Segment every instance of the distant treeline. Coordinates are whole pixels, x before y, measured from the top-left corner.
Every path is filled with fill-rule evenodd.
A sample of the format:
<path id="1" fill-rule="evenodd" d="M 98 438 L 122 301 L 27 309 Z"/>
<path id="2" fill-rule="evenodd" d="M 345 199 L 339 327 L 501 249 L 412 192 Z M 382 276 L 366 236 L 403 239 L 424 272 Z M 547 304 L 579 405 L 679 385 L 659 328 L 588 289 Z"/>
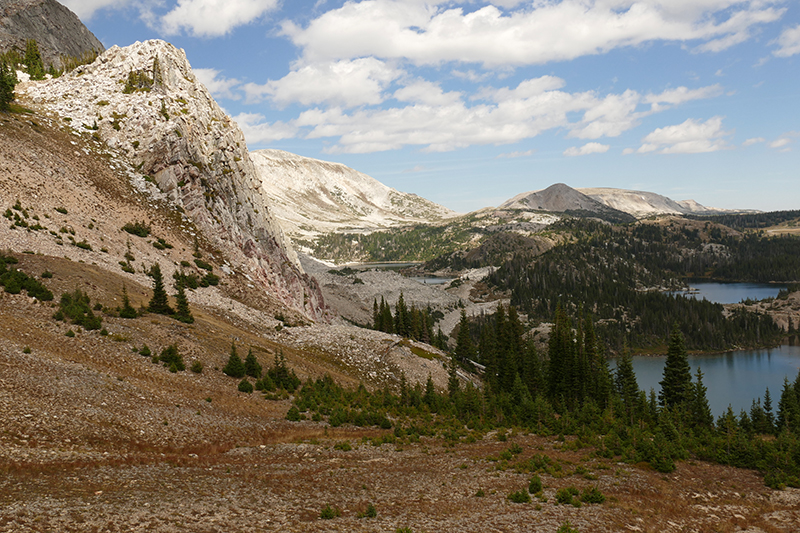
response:
<path id="1" fill-rule="evenodd" d="M 726 226 L 738 230 L 757 229 L 774 226 L 782 223 L 800 218 L 800 210 L 792 210 L 790 211 L 778 211 L 762 213 L 710 215 L 709 216 L 697 215 L 686 215 L 686 218 L 704 221 L 708 221 Z"/>

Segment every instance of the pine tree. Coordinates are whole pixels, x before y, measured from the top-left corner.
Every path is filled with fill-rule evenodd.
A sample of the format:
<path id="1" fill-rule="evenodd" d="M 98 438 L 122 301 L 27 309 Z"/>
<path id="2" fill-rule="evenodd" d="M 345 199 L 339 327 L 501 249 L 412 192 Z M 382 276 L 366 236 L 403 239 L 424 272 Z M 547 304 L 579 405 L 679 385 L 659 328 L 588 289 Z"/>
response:
<path id="1" fill-rule="evenodd" d="M 662 381 L 660 382 L 661 390 L 659 397 L 660 404 L 664 407 L 673 407 L 688 401 L 692 387 L 690 368 L 688 361 L 688 354 L 685 347 L 683 336 L 676 322 L 672 329 Z"/>
<path id="2" fill-rule="evenodd" d="M 30 76 L 32 80 L 39 80 L 44 79 L 45 71 L 40 52 L 36 41 L 32 39 L 28 39 L 26 42 L 26 50 L 24 62 L 27 68 L 27 72 Z"/>
<path id="3" fill-rule="evenodd" d="M 462 309 L 459 325 L 459 331 L 457 337 L 457 342 L 454 354 L 454 360 L 462 364 L 469 360 L 475 360 L 475 348 L 470 333 L 469 323 L 465 311 Z"/>
<path id="4" fill-rule="evenodd" d="M 260 379 L 262 372 L 262 367 L 259 363 L 257 359 L 254 355 L 251 347 L 244 362 L 244 366 L 246 375 L 250 376 L 256 379 Z"/>
<path id="5" fill-rule="evenodd" d="M 425 393 L 423 399 L 424 403 L 428 405 L 432 410 L 436 407 L 436 396 L 434 384 L 431 375 L 429 374 L 426 384 Z"/>
<path id="6" fill-rule="evenodd" d="M 0 64 L 0 111 L 8 111 L 10 107 L 10 103 L 14 100 L 14 89 L 17 82 L 16 74 L 14 69 L 14 65 L 7 65 L 3 60 Z"/>
<path id="7" fill-rule="evenodd" d="M 696 380 L 692 387 L 691 394 L 691 399 L 690 412 L 693 425 L 700 427 L 711 428 L 714 422 L 710 407 L 707 398 L 707 387 L 703 386 L 702 379 L 703 374 L 699 366 L 696 373 Z"/>
<path id="8" fill-rule="evenodd" d="M 641 407 L 639 401 L 640 396 L 639 389 L 632 363 L 631 355 L 624 355 L 617 360 L 617 364 L 615 380 L 618 395 L 621 400 L 627 415 L 627 419 L 632 423 L 639 412 Z"/>
<path id="9" fill-rule="evenodd" d="M 455 354 L 451 356 L 450 363 L 448 371 L 448 392 L 451 400 L 455 399 L 455 398 L 458 393 L 460 388 L 460 384 L 459 379 L 457 373 L 458 364 L 456 360 Z"/>
<path id="10" fill-rule="evenodd" d="M 148 310 L 153 313 L 169 315 L 173 314 L 174 310 L 169 305 L 168 300 L 168 296 L 164 288 L 163 278 L 159 264 L 157 263 L 151 267 L 149 274 L 153 279 L 154 286 L 153 291 L 153 295 L 148 306 Z"/>
<path id="11" fill-rule="evenodd" d="M 234 378 L 243 378 L 246 374 L 244 363 L 238 355 L 236 349 L 235 343 L 232 342 L 230 354 L 228 361 L 223 369 L 223 373 Z"/>
<path id="12" fill-rule="evenodd" d="M 176 304 L 175 318 L 184 323 L 190 324 L 194 322 L 194 318 L 191 313 L 184 287 L 183 279 L 182 275 L 175 283 L 176 292 L 175 296 Z"/>
<path id="13" fill-rule="evenodd" d="M 800 427 L 800 406 L 797 401 L 793 385 L 789 381 L 785 376 L 784 381 L 784 385 L 778 405 L 777 424 L 777 429 L 779 433 L 785 429 L 791 432 L 797 432 Z"/>
<path id="14" fill-rule="evenodd" d="M 377 331 L 382 331 L 382 319 L 376 297 L 373 301 L 373 329 Z"/>
<path id="15" fill-rule="evenodd" d="M 768 386 L 765 391 L 763 406 L 768 431 L 765 432 L 771 434 L 775 432 L 775 421 L 772 404 L 771 395 Z"/>
<path id="16" fill-rule="evenodd" d="M 119 310 L 119 316 L 122 318 L 131 319 L 137 317 L 137 313 L 130 303 L 129 297 L 125 286 L 123 286 L 122 295 L 122 306 Z"/>

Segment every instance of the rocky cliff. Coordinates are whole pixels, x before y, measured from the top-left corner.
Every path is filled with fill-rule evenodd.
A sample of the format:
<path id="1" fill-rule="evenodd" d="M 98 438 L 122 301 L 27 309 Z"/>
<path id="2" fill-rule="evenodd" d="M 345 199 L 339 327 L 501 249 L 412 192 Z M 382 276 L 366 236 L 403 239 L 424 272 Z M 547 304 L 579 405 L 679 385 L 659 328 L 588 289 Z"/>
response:
<path id="1" fill-rule="evenodd" d="M 62 56 L 79 57 L 88 52 L 96 51 L 101 52 L 105 50 L 101 42 L 89 31 L 72 11 L 54 0 L 0 0 L 0 51 L 7 51 L 14 48 L 24 52 L 26 39 L 36 39 L 45 66 L 53 65 L 60 69 Z"/>
<path id="2" fill-rule="evenodd" d="M 500 209 L 515 209 L 545 211 L 570 214 L 577 216 L 592 216 L 615 222 L 630 222 L 634 220 L 631 215 L 600 202 L 562 183 L 558 183 L 540 191 L 522 193 L 501 204 Z"/>
<path id="3" fill-rule="evenodd" d="M 153 40 L 122 48 L 112 47 L 90 65 L 85 65 L 57 79 L 23 84 L 16 89 L 22 96 L 56 114 L 78 132 L 90 132 L 122 155 L 131 165 L 133 184 L 142 191 L 148 191 L 146 180 L 154 181 L 162 193 L 201 230 L 213 247 L 221 251 L 230 263 L 287 305 L 315 319 L 322 317 L 324 305 L 317 283 L 303 272 L 292 247 L 274 218 L 249 155 L 242 131 L 220 108 L 203 85 L 197 81 L 183 51 L 163 41 Z"/>
<path id="4" fill-rule="evenodd" d="M 250 153 L 265 193 L 271 200 L 276 217 L 292 238 L 307 239 L 321 233 L 344 231 L 372 230 L 400 225 L 427 223 L 456 215 L 451 210 L 413 194 L 400 192 L 381 183 L 367 175 L 341 164 L 312 159 L 278 150 L 261 150 Z"/>

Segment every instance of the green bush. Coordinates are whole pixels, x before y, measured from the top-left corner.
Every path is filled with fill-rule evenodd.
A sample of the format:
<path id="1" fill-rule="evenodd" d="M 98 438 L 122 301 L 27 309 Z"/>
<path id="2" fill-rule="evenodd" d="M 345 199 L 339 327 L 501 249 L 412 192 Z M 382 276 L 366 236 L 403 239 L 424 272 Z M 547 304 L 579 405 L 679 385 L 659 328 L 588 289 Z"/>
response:
<path id="1" fill-rule="evenodd" d="M 578 529 L 574 529 L 569 521 L 565 521 L 558 529 L 555 533 L 579 533 Z"/>
<path id="2" fill-rule="evenodd" d="M 374 518 L 378 515 L 375 506 L 371 503 L 369 503 L 365 511 L 357 513 L 357 518 Z"/>
<path id="3" fill-rule="evenodd" d="M 558 490 L 556 494 L 556 500 L 558 504 L 574 504 L 574 497 L 578 495 L 579 491 L 574 487 L 565 487 Z"/>
<path id="4" fill-rule="evenodd" d="M 601 504 L 605 502 L 606 498 L 602 493 L 597 487 L 592 487 L 583 491 L 580 498 L 582 502 L 589 504 Z"/>
<path id="5" fill-rule="evenodd" d="M 145 344 L 144 344 L 140 350 L 137 352 L 142 356 L 147 357 L 151 357 L 152 353 L 149 347 Z"/>
<path id="6" fill-rule="evenodd" d="M 202 373 L 204 367 L 202 362 L 198 360 L 195 360 L 192 364 L 190 368 L 191 372 L 199 374 Z"/>
<path id="7" fill-rule="evenodd" d="M 135 221 L 137 222 L 129 223 L 125 224 L 122 229 L 130 234 L 144 238 L 148 236 L 151 230 L 150 226 L 144 222 Z"/>
<path id="8" fill-rule="evenodd" d="M 341 510 L 337 508 L 331 507 L 328 503 L 322 510 L 320 514 L 320 519 L 332 519 L 341 516 Z"/>
<path id="9" fill-rule="evenodd" d="M 540 476 L 537 474 L 531 478 L 529 485 L 528 490 L 530 494 L 536 494 L 542 491 L 543 487 L 542 482 Z"/>
<path id="10" fill-rule="evenodd" d="M 238 390 L 241 392 L 248 393 L 248 394 L 252 393 L 254 389 L 252 384 L 249 382 L 247 378 L 243 378 L 239 383 L 238 386 Z"/>
<path id="11" fill-rule="evenodd" d="M 340 450 L 343 451 L 351 451 L 352 447 L 349 442 L 345 441 L 338 443 L 334 445 L 334 449 Z"/>
<path id="12" fill-rule="evenodd" d="M 176 343 L 169 346 L 163 349 L 158 359 L 166 367 L 172 372 L 183 371 L 185 370 L 185 365 L 182 357 L 178 351 Z"/>
<path id="13" fill-rule="evenodd" d="M 53 316 L 58 320 L 65 320 L 68 318 L 75 324 L 82 326 L 85 330 L 97 330 L 101 329 L 102 318 L 94 315 L 90 305 L 90 300 L 87 294 L 78 289 L 76 289 L 72 292 L 62 294 L 59 304 L 59 311 Z"/>
<path id="14" fill-rule="evenodd" d="M 520 490 L 515 492 L 510 493 L 507 497 L 508 500 L 514 503 L 530 503 L 531 499 L 529 493 L 524 490 Z"/>

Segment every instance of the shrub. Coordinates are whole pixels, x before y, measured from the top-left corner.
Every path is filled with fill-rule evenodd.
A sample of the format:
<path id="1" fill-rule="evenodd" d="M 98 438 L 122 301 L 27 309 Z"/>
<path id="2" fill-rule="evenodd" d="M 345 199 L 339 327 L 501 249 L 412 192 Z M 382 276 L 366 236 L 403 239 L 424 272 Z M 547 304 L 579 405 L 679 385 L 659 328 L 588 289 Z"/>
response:
<path id="1" fill-rule="evenodd" d="M 190 369 L 193 373 L 197 373 L 198 374 L 202 373 L 204 367 L 203 366 L 202 362 L 198 360 L 195 360 L 191 366 Z"/>
<path id="2" fill-rule="evenodd" d="M 137 352 L 142 356 L 147 357 L 151 357 L 152 353 L 149 347 L 145 344 L 144 344 L 140 350 Z"/>
<path id="3" fill-rule="evenodd" d="M 62 207 L 56 207 L 55 210 L 60 213 L 63 214 L 67 214 L 68 212 L 66 208 Z"/>
<path id="4" fill-rule="evenodd" d="M 172 372 L 182 371 L 186 369 L 182 357 L 178 351 L 176 344 L 172 344 L 162 350 L 161 354 L 158 358 L 160 362 Z"/>
<path id="5" fill-rule="evenodd" d="M 377 516 L 377 512 L 375 506 L 370 502 L 364 512 L 359 512 L 357 515 L 358 518 L 374 518 Z"/>
<path id="6" fill-rule="evenodd" d="M 543 487 L 542 482 L 540 476 L 536 473 L 530 481 L 528 489 L 529 493 L 536 494 L 542 491 Z"/>
<path id="7" fill-rule="evenodd" d="M 49 270 L 45 270 L 41 275 L 42 278 L 45 279 L 49 279 L 53 277 L 53 273 L 48 271 Z"/>
<path id="8" fill-rule="evenodd" d="M 558 529 L 555 533 L 579 533 L 578 529 L 574 529 L 569 521 L 565 521 Z"/>
<path id="9" fill-rule="evenodd" d="M 244 378 L 239 382 L 238 386 L 238 390 L 241 392 L 247 393 L 249 394 L 253 392 L 253 385 L 246 379 L 248 378 Z"/>
<path id="10" fill-rule="evenodd" d="M 148 236 L 151 230 L 150 226 L 143 222 L 135 221 L 137 222 L 129 223 L 125 224 L 122 229 L 130 234 L 144 238 Z"/>
<path id="11" fill-rule="evenodd" d="M 65 336 L 72 338 L 75 337 L 75 334 L 73 330 L 71 329 L 69 329 L 65 334 Z"/>
<path id="12" fill-rule="evenodd" d="M 90 300 L 87 294 L 82 292 L 79 288 L 71 293 L 66 293 L 62 294 L 59 305 L 59 310 L 54 317 L 58 320 L 64 320 L 68 318 L 75 324 L 82 326 L 87 330 L 99 330 L 101 327 L 102 317 L 95 316 L 90 306 Z"/>
<path id="13" fill-rule="evenodd" d="M 556 500 L 558 504 L 574 504 L 573 498 L 579 494 L 578 488 L 570 487 L 565 487 L 558 490 L 556 494 Z"/>
<path id="14" fill-rule="evenodd" d="M 332 519 L 341 516 L 341 510 L 338 508 L 331 507 L 328 503 L 322 510 L 320 514 L 320 519 Z"/>
<path id="15" fill-rule="evenodd" d="M 120 318 L 131 319 L 138 317 L 136 310 L 132 306 L 129 299 L 126 288 L 127 287 L 123 286 L 122 297 L 122 307 L 118 308 Z"/>
<path id="16" fill-rule="evenodd" d="M 602 493 L 597 487 L 592 487 L 583 491 L 580 498 L 582 502 L 590 504 L 601 504 L 605 502 L 606 498 Z"/>
<path id="17" fill-rule="evenodd" d="M 210 272 L 213 271 L 213 266 L 210 264 L 206 262 L 201 259 L 195 259 L 194 261 L 197 266 L 198 267 L 202 269 L 206 270 Z"/>
<path id="18" fill-rule="evenodd" d="M 293 405 L 289 410 L 286 415 L 286 419 L 290 421 L 299 421 L 303 419 L 301 416 L 299 409 L 295 406 Z"/>
<path id="19" fill-rule="evenodd" d="M 352 447 L 349 442 L 345 441 L 338 443 L 334 445 L 334 449 L 340 450 L 343 451 L 351 451 Z"/>
<path id="20" fill-rule="evenodd" d="M 531 499 L 529 493 L 524 490 L 520 490 L 515 492 L 510 493 L 507 497 L 508 500 L 514 503 L 530 503 Z"/>
<path id="21" fill-rule="evenodd" d="M 25 346 L 22 351 L 23 351 L 24 354 L 30 354 L 32 350 L 31 349 L 29 346 Z"/>

